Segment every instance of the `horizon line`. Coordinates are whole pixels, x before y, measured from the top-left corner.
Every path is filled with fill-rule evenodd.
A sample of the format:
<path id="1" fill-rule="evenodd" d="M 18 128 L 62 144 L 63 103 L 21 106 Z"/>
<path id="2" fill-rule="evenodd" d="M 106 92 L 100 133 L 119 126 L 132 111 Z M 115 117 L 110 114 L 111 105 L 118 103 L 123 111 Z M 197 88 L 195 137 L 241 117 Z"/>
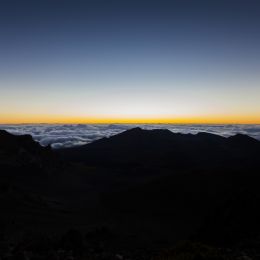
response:
<path id="1" fill-rule="evenodd" d="M 122 125 L 126 124 L 127 125 L 136 125 L 151 124 L 155 124 L 168 125 L 166 124 L 173 125 L 260 125 L 260 122 L 162 122 L 150 121 L 122 122 L 115 121 L 107 122 L 108 121 L 100 122 L 75 122 L 77 121 L 69 122 L 70 121 L 64 122 L 54 122 L 56 121 L 50 122 L 42 122 L 38 121 L 40 122 L 0 122 L 0 125 L 51 125 L 78 125 L 110 125 L 108 124 Z"/>

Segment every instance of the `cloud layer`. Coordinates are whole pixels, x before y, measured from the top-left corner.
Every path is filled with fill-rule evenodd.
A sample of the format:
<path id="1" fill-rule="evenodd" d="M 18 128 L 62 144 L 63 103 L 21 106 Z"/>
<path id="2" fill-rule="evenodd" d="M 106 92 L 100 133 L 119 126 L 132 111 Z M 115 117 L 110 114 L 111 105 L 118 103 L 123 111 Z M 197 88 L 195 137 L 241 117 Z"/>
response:
<path id="1" fill-rule="evenodd" d="M 260 125 L 188 125 L 160 124 L 144 124 L 140 125 L 114 124 L 107 125 L 103 124 L 98 125 L 80 124 L 68 124 L 64 125 L 48 124 L 21 124 L 19 125 L 0 125 L 0 129 L 6 130 L 11 133 L 19 135 L 24 134 L 30 134 L 37 141 L 44 146 L 50 145 L 54 148 L 71 147 L 86 144 L 103 137 L 108 137 L 119 133 L 131 128 L 138 126 L 142 127 L 144 129 L 158 129 L 158 128 L 171 130 L 172 132 L 189 133 L 195 134 L 199 132 L 206 132 L 226 136 L 230 136 L 239 133 L 245 134 L 260 140 Z"/>

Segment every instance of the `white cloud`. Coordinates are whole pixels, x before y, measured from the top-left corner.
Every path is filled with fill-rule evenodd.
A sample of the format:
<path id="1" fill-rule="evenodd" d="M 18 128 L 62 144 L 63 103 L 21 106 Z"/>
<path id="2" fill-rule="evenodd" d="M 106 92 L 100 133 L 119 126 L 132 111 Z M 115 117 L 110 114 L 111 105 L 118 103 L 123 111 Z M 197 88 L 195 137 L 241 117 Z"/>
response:
<path id="1" fill-rule="evenodd" d="M 105 124 L 97 125 L 87 125 L 83 124 L 67 125 L 31 124 L 24 124 L 20 125 L 0 125 L 0 128 L 17 135 L 24 134 L 29 134 L 33 136 L 34 140 L 38 141 L 42 146 L 50 145 L 54 148 L 70 147 L 89 143 L 95 140 L 117 134 L 128 129 L 138 126 L 140 126 L 144 129 L 149 129 L 162 128 L 171 130 L 172 132 L 189 133 L 195 134 L 199 132 L 206 132 L 221 135 L 226 137 L 240 133 L 248 135 L 260 140 L 260 125 L 184 125 L 162 124 L 151 124 L 135 125 L 117 124 L 103 125 Z"/>

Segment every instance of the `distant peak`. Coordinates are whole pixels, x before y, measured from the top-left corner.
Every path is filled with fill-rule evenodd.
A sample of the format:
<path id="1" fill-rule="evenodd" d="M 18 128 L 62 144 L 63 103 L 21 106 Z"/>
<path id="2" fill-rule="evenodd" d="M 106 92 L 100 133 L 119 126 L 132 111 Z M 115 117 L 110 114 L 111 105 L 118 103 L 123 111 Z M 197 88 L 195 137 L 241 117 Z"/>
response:
<path id="1" fill-rule="evenodd" d="M 251 138 L 249 136 L 244 134 L 238 133 L 234 135 L 229 137 L 230 138 Z"/>
<path id="2" fill-rule="evenodd" d="M 144 130 L 140 127 L 135 127 L 133 128 L 132 128 L 126 131 L 137 132 L 143 131 Z"/>
<path id="3" fill-rule="evenodd" d="M 236 134 L 227 138 L 232 139 L 242 139 L 240 138 L 245 139 L 249 138 L 249 136 L 239 133 Z"/>
<path id="4" fill-rule="evenodd" d="M 219 135 L 207 132 L 199 132 L 195 135 L 197 136 L 207 138 L 215 138 L 222 139 L 225 138 Z"/>
<path id="5" fill-rule="evenodd" d="M 118 134 L 121 135 L 133 135 L 142 133 L 144 130 L 139 127 L 133 127 L 135 128 L 128 129 Z"/>
<path id="6" fill-rule="evenodd" d="M 244 134 L 239 133 L 237 134 L 233 135 L 235 136 L 230 136 L 229 139 L 232 140 L 247 141 L 251 141 L 258 142 L 257 140 L 252 137 L 249 136 Z"/>

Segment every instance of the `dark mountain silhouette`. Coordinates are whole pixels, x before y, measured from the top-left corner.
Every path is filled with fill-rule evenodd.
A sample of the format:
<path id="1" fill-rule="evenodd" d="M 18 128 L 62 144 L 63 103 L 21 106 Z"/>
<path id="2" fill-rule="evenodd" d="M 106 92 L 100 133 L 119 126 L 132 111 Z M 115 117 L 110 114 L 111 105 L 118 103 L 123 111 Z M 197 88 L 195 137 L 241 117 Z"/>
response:
<path id="1" fill-rule="evenodd" d="M 12 237 L 22 233 L 26 234 L 32 230 L 47 231 L 51 234 L 74 228 L 87 232 L 97 226 L 104 226 L 114 231 L 119 237 L 103 230 L 95 239 L 95 248 L 99 243 L 109 243 L 109 250 L 113 248 L 132 251 L 140 247 L 153 248 L 169 246 L 181 240 L 192 240 L 222 247 L 231 247 L 238 250 L 238 246 L 248 242 L 256 244 L 260 235 L 259 219 L 260 215 L 259 166 L 260 142 L 250 137 L 240 134 L 227 138 L 208 133 L 188 134 L 173 133 L 168 130 L 144 130 L 140 128 L 134 128 L 109 138 L 104 138 L 83 146 L 57 150 L 53 150 L 49 147 L 42 147 L 29 136 L 16 136 L 0 130 L 0 231 Z M 70 231 L 79 243 L 81 252 L 84 246 L 80 234 Z M 104 234 L 110 238 L 103 242 Z M 67 241 L 74 238 L 65 236 Z M 66 248 L 72 248 L 66 243 Z"/>
<path id="2" fill-rule="evenodd" d="M 247 136 L 240 134 L 227 138 L 212 134 L 206 133 L 199 133 L 195 135 L 174 133 L 168 130 L 143 130 L 140 128 L 135 128 L 109 138 L 104 138 L 83 146 L 59 150 L 62 155 L 71 160 L 84 162 L 90 165 L 107 166 L 124 166 L 128 167 L 149 166 L 159 167 L 163 166 L 173 168 L 192 168 L 220 167 L 228 167 L 237 168 L 250 161 L 249 167 L 253 167 L 257 159 L 256 157 L 260 150 L 260 145 L 259 141 Z"/>

